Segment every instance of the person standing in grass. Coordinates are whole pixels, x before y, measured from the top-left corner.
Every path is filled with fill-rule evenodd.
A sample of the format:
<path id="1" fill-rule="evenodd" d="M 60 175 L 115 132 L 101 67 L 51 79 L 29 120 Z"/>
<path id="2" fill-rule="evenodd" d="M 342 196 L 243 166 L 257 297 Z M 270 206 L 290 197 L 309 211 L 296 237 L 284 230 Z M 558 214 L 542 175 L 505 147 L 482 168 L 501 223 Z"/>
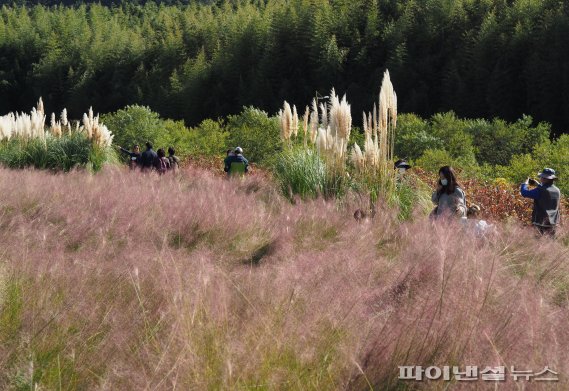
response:
<path id="1" fill-rule="evenodd" d="M 432 195 L 432 201 L 436 206 L 431 215 L 431 217 L 436 218 L 443 216 L 455 216 L 459 218 L 466 218 L 467 214 L 466 200 L 465 193 L 458 183 L 456 177 L 454 170 L 449 166 L 442 166 L 439 171 L 439 178 L 436 190 Z"/>
<path id="2" fill-rule="evenodd" d="M 129 161 L 129 168 L 134 169 L 141 164 L 141 156 L 140 149 L 139 145 L 134 145 L 131 152 L 119 146 L 120 151 L 125 154 L 129 155 L 130 160 Z"/>
<path id="3" fill-rule="evenodd" d="M 553 184 L 557 178 L 553 169 L 549 168 L 545 168 L 539 175 L 540 183 L 528 177 L 525 182 L 521 184 L 520 192 L 523 197 L 533 199 L 534 201 L 532 217 L 532 223 L 537 229 L 540 234 L 555 237 L 556 229 L 560 221 L 560 206 L 561 194 L 559 189 Z M 531 190 L 527 189 L 530 183 L 537 186 Z"/>
<path id="4" fill-rule="evenodd" d="M 157 152 L 157 157 L 154 162 L 154 167 L 160 175 L 162 175 L 166 173 L 170 167 L 170 163 L 168 159 L 169 158 L 166 158 L 164 149 L 160 148 Z"/>
<path id="5" fill-rule="evenodd" d="M 169 147 L 168 150 L 168 158 L 170 165 L 170 169 L 174 170 L 174 172 L 178 170 L 179 168 L 180 158 L 175 155 L 176 151 L 173 147 Z"/>
<path id="6" fill-rule="evenodd" d="M 236 147 L 232 155 L 228 155 L 224 161 L 224 171 L 228 173 L 228 175 L 241 174 L 247 173 L 249 164 L 248 160 L 243 156 L 243 151 L 241 147 Z"/>
<path id="7" fill-rule="evenodd" d="M 147 148 L 141 155 L 141 165 L 143 170 L 150 170 L 154 167 L 155 161 L 158 157 L 157 153 L 153 150 L 153 146 L 151 142 L 146 142 L 146 148 Z"/>

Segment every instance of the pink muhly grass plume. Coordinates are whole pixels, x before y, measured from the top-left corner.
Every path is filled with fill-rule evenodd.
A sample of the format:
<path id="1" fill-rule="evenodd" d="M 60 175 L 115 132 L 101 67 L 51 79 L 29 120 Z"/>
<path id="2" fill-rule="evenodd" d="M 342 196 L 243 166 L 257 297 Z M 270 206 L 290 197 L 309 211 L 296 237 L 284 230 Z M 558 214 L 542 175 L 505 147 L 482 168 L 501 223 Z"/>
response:
<path id="1" fill-rule="evenodd" d="M 379 205 L 375 219 L 353 220 L 353 210 L 361 205 L 356 197 L 348 198 L 343 206 L 320 199 L 291 205 L 264 179 L 229 181 L 196 169 L 182 170 L 181 175 L 161 177 L 108 168 L 96 175 L 78 171 L 63 175 L 30 170 L 15 171 L 0 169 L 0 186 L 7 190 L 0 195 L 0 272 L 2 320 L 0 326 L 0 388 L 4 389 L 35 367 L 34 384 L 45 389 L 69 388 L 148 389 L 236 389 L 240 388 L 297 389 L 395 389 L 415 385 L 398 380 L 400 365 L 512 366 L 539 371 L 546 365 L 560 373 L 557 384 L 532 383 L 532 389 L 567 389 L 569 330 L 567 248 L 560 242 L 534 239 L 533 232 L 512 224 L 500 226 L 496 235 L 484 240 L 454 222 L 433 224 L 422 217 L 401 224 L 395 211 Z M 472 385 L 434 381 L 415 384 L 424 389 L 465 388 Z M 510 376 L 500 389 L 518 389 Z"/>

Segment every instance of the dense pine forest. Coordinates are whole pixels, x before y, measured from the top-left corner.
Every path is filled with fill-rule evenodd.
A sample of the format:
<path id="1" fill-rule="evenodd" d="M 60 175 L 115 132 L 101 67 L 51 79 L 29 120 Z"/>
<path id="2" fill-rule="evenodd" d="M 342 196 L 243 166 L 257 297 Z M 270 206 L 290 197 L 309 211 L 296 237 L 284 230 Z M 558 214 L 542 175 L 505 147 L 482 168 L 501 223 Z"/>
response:
<path id="1" fill-rule="evenodd" d="M 502 118 L 511 122 L 528 113 L 536 120 L 552 123 L 555 134 L 569 131 L 569 25 L 569 3 L 555 0 L 287 0 L 192 2 L 188 4 L 135 3 L 54 5 L 49 1 L 43 4 L 5 5 L 0 9 L 0 112 L 28 110 L 43 95 L 48 111 L 57 111 L 66 106 L 72 116 L 78 116 L 91 105 L 102 113 L 114 111 L 132 103 L 144 104 L 168 118 L 182 119 L 191 127 L 206 118 L 216 118 L 240 112 L 243 106 L 253 105 L 274 114 L 285 100 L 307 105 L 317 92 L 325 96 L 333 85 L 341 94 L 346 93 L 352 105 L 356 125 L 361 121 L 359 113 L 376 102 L 383 71 L 388 68 L 397 87 L 400 112 L 411 112 L 426 117 L 438 112 L 453 110 L 458 116 L 476 118 Z"/>

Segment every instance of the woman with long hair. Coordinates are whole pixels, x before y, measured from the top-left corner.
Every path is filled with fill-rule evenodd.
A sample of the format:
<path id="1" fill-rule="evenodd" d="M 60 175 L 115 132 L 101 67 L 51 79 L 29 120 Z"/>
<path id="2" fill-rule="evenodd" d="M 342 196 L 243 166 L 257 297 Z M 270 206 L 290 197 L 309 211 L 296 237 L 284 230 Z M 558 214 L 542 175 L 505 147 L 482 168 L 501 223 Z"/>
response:
<path id="1" fill-rule="evenodd" d="M 444 166 L 439 169 L 439 178 L 436 190 L 432 195 L 432 200 L 436 207 L 432 214 L 432 217 L 437 218 L 443 216 L 454 216 L 460 218 L 466 218 L 467 214 L 466 199 L 464 190 L 461 188 L 457 180 L 454 170 L 449 166 Z"/>

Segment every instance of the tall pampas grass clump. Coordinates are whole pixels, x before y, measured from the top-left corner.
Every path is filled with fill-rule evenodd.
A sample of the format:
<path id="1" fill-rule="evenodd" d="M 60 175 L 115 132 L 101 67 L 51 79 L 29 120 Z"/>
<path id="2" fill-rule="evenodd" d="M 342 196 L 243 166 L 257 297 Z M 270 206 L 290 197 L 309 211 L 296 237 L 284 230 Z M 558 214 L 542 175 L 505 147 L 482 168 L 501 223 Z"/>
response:
<path id="1" fill-rule="evenodd" d="M 22 113 L 9 113 L 0 117 L 0 142 L 4 140 L 17 139 L 24 141 L 28 141 L 32 139 L 45 139 L 45 116 L 42 99 L 40 98 L 36 107 L 32 108 L 30 114 Z"/>
<path id="2" fill-rule="evenodd" d="M 7 166 L 18 168 L 30 166 L 41 168 L 46 168 L 68 170 L 75 166 L 88 165 L 97 169 L 107 160 L 114 160 L 114 153 L 111 148 L 114 135 L 106 126 L 99 122 L 99 117 L 93 115 L 92 108 L 83 118 L 82 127 L 77 120 L 74 128 L 68 118 L 66 108 L 62 112 L 58 121 L 54 112 L 50 117 L 50 126 L 46 127 L 43 101 L 40 97 L 37 105 L 29 114 L 21 113 L 10 113 L 0 117 L 0 162 Z"/>
<path id="3" fill-rule="evenodd" d="M 323 194 L 327 196 L 342 194 L 347 180 L 346 162 L 348 158 L 348 147 L 352 126 L 352 120 L 350 108 L 345 95 L 340 99 L 333 88 L 328 102 L 322 102 L 320 108 L 315 98 L 311 104 L 311 108 L 307 106 L 303 118 L 303 142 L 304 152 L 294 146 L 291 138 L 298 139 L 299 123 L 296 105 L 292 109 L 286 100 L 278 114 L 281 131 L 281 137 L 287 150 L 279 156 L 280 162 L 277 166 L 278 175 L 287 196 L 292 188 L 293 193 L 298 189 L 303 197 L 308 194 L 314 195 Z M 303 186 L 293 185 L 299 181 L 298 173 L 304 172 L 309 173 L 320 172 L 321 163 L 327 176 L 322 189 L 313 186 L 313 191 L 309 192 L 302 190 Z M 298 165 L 304 163 L 310 165 L 305 170 L 299 169 Z M 298 164 L 290 164 L 296 157 Z M 290 175 L 285 175 L 288 169 L 292 170 Z M 306 180 L 307 184 L 316 182 L 311 180 Z"/>
<path id="4" fill-rule="evenodd" d="M 385 198 L 393 200 L 396 195 L 397 172 L 393 170 L 395 133 L 397 121 L 397 97 L 392 84 L 388 70 L 385 70 L 379 94 L 379 105 L 374 104 L 372 112 L 363 113 L 364 145 L 363 152 L 357 143 L 352 147 L 351 160 L 361 181 L 365 183 L 370 192 L 372 203 L 381 195 Z"/>
<path id="5" fill-rule="evenodd" d="M 330 176 L 335 178 L 333 182 L 340 183 L 348 179 L 360 191 L 369 191 L 372 205 L 380 196 L 391 201 L 396 201 L 397 181 L 396 173 L 393 169 L 395 140 L 397 121 L 397 97 L 387 69 L 384 73 L 379 95 L 379 100 L 368 113 L 363 113 L 364 142 L 362 147 L 355 142 L 348 152 L 352 127 L 351 109 L 345 94 L 341 99 L 332 88 L 327 102 L 318 103 L 316 98 L 312 101 L 311 108 L 307 108 L 303 117 L 304 139 L 304 147 L 313 147 L 325 163 Z M 282 139 L 290 146 L 290 139 L 297 131 L 296 109 L 292 110 L 285 100 L 283 109 L 279 112 Z M 354 178 L 350 178 L 349 172 L 352 168 L 355 172 Z"/>

